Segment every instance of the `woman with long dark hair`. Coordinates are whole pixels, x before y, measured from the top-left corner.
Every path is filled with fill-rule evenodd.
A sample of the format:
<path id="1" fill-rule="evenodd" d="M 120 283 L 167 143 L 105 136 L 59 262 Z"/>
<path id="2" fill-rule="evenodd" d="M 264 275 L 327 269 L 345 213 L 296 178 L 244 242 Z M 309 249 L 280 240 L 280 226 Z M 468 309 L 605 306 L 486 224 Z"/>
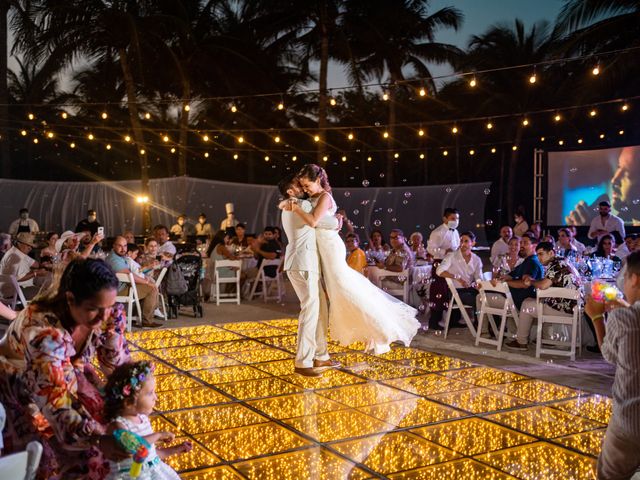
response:
<path id="1" fill-rule="evenodd" d="M 332 337 L 344 345 L 360 341 L 365 343 L 367 351 L 380 355 L 390 350 L 389 344 L 398 340 L 408 346 L 421 324 L 415 319 L 417 310 L 380 290 L 365 277 L 349 267 L 345 260 L 346 256 L 345 246 L 337 231 L 317 228 L 316 232 L 317 246 L 322 268 L 323 277 L 327 287 L 330 305 L 329 314 L 329 324 Z M 305 223 L 314 228 L 324 216 L 334 216 L 337 210 L 326 173 L 321 167 L 309 163 L 301 171 L 298 176 L 301 185 L 310 198 L 313 208 L 310 213 L 305 212 L 297 203 L 291 203 L 291 209 L 302 218 Z"/>
<path id="2" fill-rule="evenodd" d="M 86 479 L 103 478 L 108 470 L 105 457 L 117 460 L 128 456 L 116 444 L 113 437 L 105 435 L 102 389 L 104 385 L 93 365 L 94 359 L 98 360 L 99 368 L 104 375 L 109 375 L 115 367 L 129 360 L 129 353 L 124 335 L 125 321 L 121 305 L 115 303 L 118 286 L 117 277 L 103 260 L 81 259 L 72 260 L 65 268 L 58 287 L 50 289 L 46 294 L 33 300 L 10 325 L 0 344 L 0 400 L 5 406 L 9 415 L 5 437 L 9 451 L 23 450 L 28 441 L 37 440 L 43 444 L 44 452 L 39 471 L 39 478 Z"/>

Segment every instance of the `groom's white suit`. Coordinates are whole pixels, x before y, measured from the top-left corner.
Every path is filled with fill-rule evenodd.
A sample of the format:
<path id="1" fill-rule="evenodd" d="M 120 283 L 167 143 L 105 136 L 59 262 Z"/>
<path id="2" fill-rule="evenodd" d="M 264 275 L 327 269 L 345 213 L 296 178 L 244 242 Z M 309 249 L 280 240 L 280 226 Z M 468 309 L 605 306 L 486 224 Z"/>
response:
<path id="1" fill-rule="evenodd" d="M 282 224 L 286 234 L 288 242 L 285 254 L 284 268 L 300 301 L 301 311 L 299 316 L 298 339 L 295 367 L 300 368 L 313 368 L 315 360 L 329 360 L 327 344 L 328 312 L 327 300 L 320 282 L 320 263 L 316 243 L 316 230 L 305 223 L 300 216 L 291 211 L 282 210 Z M 334 217 L 328 217 L 315 227 L 333 230 L 338 228 L 338 220 Z"/>

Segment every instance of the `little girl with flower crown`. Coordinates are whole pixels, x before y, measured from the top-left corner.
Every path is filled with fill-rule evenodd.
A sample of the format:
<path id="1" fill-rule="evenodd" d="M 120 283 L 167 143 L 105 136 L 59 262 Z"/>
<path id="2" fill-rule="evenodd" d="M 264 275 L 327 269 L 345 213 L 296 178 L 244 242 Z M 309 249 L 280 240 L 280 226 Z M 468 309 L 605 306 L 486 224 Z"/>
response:
<path id="1" fill-rule="evenodd" d="M 170 432 L 153 432 L 149 418 L 157 399 L 155 390 L 156 384 L 153 364 L 145 361 L 140 361 L 133 363 L 126 363 L 115 369 L 109 378 L 105 390 L 105 418 L 111 422 L 108 428 L 108 434 L 112 434 L 118 430 L 124 430 L 134 433 L 143 438 L 151 445 L 143 462 L 141 472 L 137 478 L 143 480 L 179 480 L 179 475 L 170 467 L 161 460 L 171 455 L 190 451 L 193 447 L 189 441 L 172 447 L 156 448 L 155 444 L 159 441 L 170 442 L 174 440 L 174 434 Z M 113 480 L 130 478 L 130 472 L 133 461 L 133 457 L 121 462 L 110 462 L 110 473 L 107 479 Z"/>

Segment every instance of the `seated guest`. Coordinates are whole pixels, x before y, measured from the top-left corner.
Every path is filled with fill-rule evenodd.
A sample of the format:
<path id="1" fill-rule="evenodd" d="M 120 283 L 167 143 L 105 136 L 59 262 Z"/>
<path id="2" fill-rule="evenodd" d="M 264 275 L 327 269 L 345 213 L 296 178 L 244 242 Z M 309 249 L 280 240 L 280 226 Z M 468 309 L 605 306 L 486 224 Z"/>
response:
<path id="1" fill-rule="evenodd" d="M 427 260 L 427 252 L 423 242 L 423 235 L 419 232 L 415 232 L 411 234 L 409 240 L 409 244 L 415 260 Z"/>
<path id="2" fill-rule="evenodd" d="M 119 448 L 113 436 L 105 435 L 106 423 L 103 418 L 103 377 L 109 375 L 117 366 L 131 360 L 124 335 L 126 323 L 121 304 L 114 305 L 118 281 L 111 269 L 102 260 L 88 259 L 76 259 L 65 268 L 58 287 L 30 303 L 9 326 L 7 333 L 0 341 L 0 401 L 6 408 L 9 428 L 4 433 L 8 453 L 23 451 L 29 441 L 38 440 L 43 446 L 43 455 L 38 467 L 37 478 L 76 479 L 104 478 L 109 472 L 105 458 L 123 460 L 132 456 Z"/>
<path id="3" fill-rule="evenodd" d="M 529 284 L 525 284 L 524 279 L 528 278 L 534 282 L 543 278 L 543 268 L 536 254 L 536 247 L 538 242 L 532 234 L 526 233 L 521 240 L 521 254 L 525 260 L 506 276 L 500 278 L 499 280 L 506 282 L 509 287 L 516 308 L 521 309 L 523 301 L 527 298 L 536 298 L 535 288 Z M 504 304 L 504 301 L 499 301 L 490 305 L 499 308 Z M 492 280 L 493 285 L 497 284 L 496 280 Z"/>
<path id="4" fill-rule="evenodd" d="M 560 228 L 558 231 L 558 242 L 556 247 L 559 252 L 560 256 L 565 257 L 574 257 L 577 253 L 577 248 L 572 244 L 573 236 L 571 230 L 567 228 Z"/>
<path id="5" fill-rule="evenodd" d="M 209 257 L 207 269 L 208 275 L 203 282 L 203 288 L 205 301 L 209 301 L 209 293 L 211 290 L 211 284 L 215 282 L 215 265 L 216 261 L 225 260 L 240 260 L 240 258 L 231 253 L 227 247 L 231 244 L 231 238 L 225 230 L 219 230 L 214 236 L 210 243 L 207 253 L 208 258 Z M 217 273 L 220 278 L 224 277 L 227 278 L 236 276 L 236 269 L 231 267 L 217 268 Z M 245 272 L 241 272 L 241 284 L 247 276 Z M 231 284 L 223 284 L 224 289 L 230 288 Z M 221 293 L 229 293 L 226 290 Z"/>
<path id="6" fill-rule="evenodd" d="M 154 310 L 156 309 L 158 297 L 158 290 L 154 281 L 141 275 L 133 274 L 133 278 L 137 289 L 139 299 L 143 302 L 142 307 L 142 327 L 156 327 L 162 324 L 153 322 Z M 126 240 L 121 236 L 116 237 L 112 246 L 112 250 L 106 259 L 106 263 L 110 266 L 115 273 L 133 273 L 126 258 L 127 248 Z M 126 284 L 120 284 L 118 293 L 122 292 L 126 293 L 127 288 Z"/>
<path id="7" fill-rule="evenodd" d="M 11 247 L 11 237 L 9 234 L 5 233 L 0 233 L 0 261 L 4 255 Z"/>
<path id="8" fill-rule="evenodd" d="M 130 244 L 136 244 L 135 236 L 133 231 L 131 230 L 126 230 L 123 234 L 123 236 L 129 245 Z"/>
<path id="9" fill-rule="evenodd" d="M 98 232 L 98 228 L 102 226 L 97 220 L 97 214 L 95 210 L 91 209 L 87 213 L 87 218 L 80 221 L 76 227 L 75 230 L 76 233 L 89 231 L 91 236 L 93 236 Z"/>
<path id="10" fill-rule="evenodd" d="M 475 254 L 471 250 L 475 244 L 476 238 L 474 232 L 465 232 L 460 235 L 460 248 L 447 254 L 439 265 L 436 272 L 439 277 L 452 279 L 461 300 L 464 305 L 476 305 L 476 298 L 479 292 L 476 287 L 476 281 L 482 280 L 482 260 Z"/>
<path id="11" fill-rule="evenodd" d="M 239 247 L 246 248 L 250 246 L 250 244 L 247 237 L 245 236 L 246 228 L 245 224 L 239 222 L 235 227 L 235 235 L 232 240 L 232 244 Z"/>
<path id="12" fill-rule="evenodd" d="M 588 234 L 588 238 L 595 239 L 599 242 L 604 235 L 617 235 L 621 243 L 621 241 L 625 236 L 625 229 L 623 220 L 621 218 L 611 214 L 611 204 L 607 201 L 600 201 L 598 209 L 600 214 L 592 219 Z"/>
<path id="13" fill-rule="evenodd" d="M 585 251 L 587 247 L 581 242 L 577 239 L 577 228 L 574 226 L 567 226 L 568 229 L 571 233 L 572 237 L 571 242 L 572 246 L 574 246 L 578 254 L 582 255 Z"/>
<path id="14" fill-rule="evenodd" d="M 383 260 L 390 249 L 389 245 L 385 241 L 382 233 L 379 229 L 375 229 L 371 231 L 370 237 L 370 241 L 368 247 L 366 251 L 367 256 L 370 260 L 379 261 Z"/>
<path id="15" fill-rule="evenodd" d="M 140 250 L 137 244 L 133 243 L 127 243 L 126 258 L 129 268 L 134 275 L 143 276 L 141 265 L 136 261 L 138 257 Z"/>
<path id="16" fill-rule="evenodd" d="M 593 257 L 597 257 L 611 260 L 615 262 L 621 262 L 621 259 L 613 253 L 615 246 L 615 241 L 612 235 L 606 234 L 599 239 L 596 251 L 592 255 Z"/>
<path id="17" fill-rule="evenodd" d="M 629 255 L 635 251 L 636 238 L 638 238 L 638 234 L 627 234 L 624 240 L 625 240 L 623 244 L 616 250 L 616 256 L 623 260 Z"/>
<path id="18" fill-rule="evenodd" d="M 211 224 L 207 222 L 207 218 L 205 214 L 201 213 L 198 218 L 198 222 L 195 226 L 195 236 L 204 236 L 208 239 L 212 238 L 214 234 Z"/>
<path id="19" fill-rule="evenodd" d="M 543 238 L 543 235 L 542 226 L 540 222 L 534 222 L 534 223 L 530 225 L 529 232 L 533 233 L 533 234 L 538 242 L 539 241 Z"/>
<path id="20" fill-rule="evenodd" d="M 176 223 L 171 228 L 170 233 L 175 236 L 178 240 L 182 241 L 186 241 L 188 236 L 195 234 L 195 230 L 191 224 L 187 220 L 186 215 L 182 214 L 177 217 Z"/>
<path id="21" fill-rule="evenodd" d="M 38 263 L 28 255 L 35 246 L 34 241 L 34 236 L 28 233 L 22 232 L 16 235 L 15 246 L 10 248 L 0 261 L 0 274 L 5 275 L 11 275 L 15 276 L 26 298 L 30 299 L 34 297 L 45 283 L 49 282 L 51 278 L 50 273 L 40 267 Z M 2 283 L 0 286 L 0 292 L 5 298 L 14 296 L 14 287 L 9 283 Z"/>
<path id="22" fill-rule="evenodd" d="M 524 286 L 533 287 L 540 290 L 545 290 L 549 288 L 569 288 L 575 290 L 579 289 L 579 276 L 567 261 L 556 257 L 552 243 L 546 242 L 540 242 L 536 248 L 537 257 L 545 268 L 544 278 L 540 280 L 534 280 L 528 275 L 523 277 Z M 529 335 L 533 319 L 538 317 L 536 298 L 526 298 L 520 308 L 517 328 L 516 339 L 505 343 L 505 347 L 516 350 L 527 350 Z M 573 310 L 576 305 L 576 301 L 568 299 L 545 298 L 541 306 L 544 314 L 569 317 L 573 316 Z"/>
<path id="23" fill-rule="evenodd" d="M 490 260 L 493 265 L 501 255 L 505 255 L 509 252 L 509 248 L 508 243 L 513 235 L 512 228 L 508 226 L 503 226 L 500 230 L 500 238 L 491 246 Z"/>
<path id="24" fill-rule="evenodd" d="M 88 258 L 96 246 L 103 238 L 103 236 L 97 233 L 92 237 L 88 237 L 89 243 L 85 242 L 81 249 L 81 240 L 85 237 L 89 235 L 89 232 L 77 233 L 70 231 L 65 231 L 56 242 L 55 246 L 57 251 L 59 252 L 59 260 L 63 263 L 67 263 L 77 257 Z"/>
<path id="25" fill-rule="evenodd" d="M 281 237 L 281 230 L 279 227 L 275 226 L 273 227 L 274 231 L 274 240 L 279 244 L 281 252 L 282 251 L 284 251 L 284 246 Z"/>
<path id="26" fill-rule="evenodd" d="M 172 259 L 176 253 L 176 248 L 170 240 L 169 237 L 169 231 L 166 226 L 162 225 L 156 225 L 153 230 L 154 237 L 158 244 L 158 254 L 161 255 L 165 254 L 170 255 Z"/>
<path id="27" fill-rule="evenodd" d="M 398 229 L 392 229 L 390 235 L 391 250 L 390 250 L 389 254 L 383 262 L 379 261 L 375 263 L 379 268 L 391 271 L 400 272 L 404 270 L 409 269 L 413 266 L 413 256 L 411 255 L 411 251 L 407 245 L 402 230 Z"/>
<path id="28" fill-rule="evenodd" d="M 28 233 L 35 234 L 39 232 L 39 227 L 36 221 L 29 217 L 29 211 L 26 207 L 19 210 L 19 218 L 13 221 L 9 227 L 8 233 L 13 236 L 23 232 Z"/>
<path id="29" fill-rule="evenodd" d="M 45 238 L 47 244 L 40 252 L 40 259 L 46 258 L 51 259 L 57 256 L 58 253 L 55 246 L 59 238 L 58 234 L 54 232 L 49 232 Z"/>
<path id="30" fill-rule="evenodd" d="M 492 265 L 492 269 L 494 273 L 493 277 L 496 278 L 506 275 L 513 270 L 525 260 L 521 255 L 520 238 L 516 236 L 512 236 L 509 240 L 508 245 L 509 249 L 506 254 L 498 256 Z"/>
<path id="31" fill-rule="evenodd" d="M 348 233 L 345 241 L 347 253 L 347 265 L 363 275 L 367 264 L 366 256 L 364 252 L 359 246 L 359 242 L 360 240 L 358 234 L 354 233 Z"/>
<path id="32" fill-rule="evenodd" d="M 257 267 L 247 270 L 247 278 L 251 279 L 255 278 L 260 267 L 264 259 L 272 260 L 280 257 L 281 253 L 280 245 L 274 240 L 274 227 L 267 226 L 264 230 L 262 235 L 252 243 L 251 247 L 258 261 Z M 275 277 L 277 273 L 277 266 L 269 266 L 264 269 L 265 276 Z"/>

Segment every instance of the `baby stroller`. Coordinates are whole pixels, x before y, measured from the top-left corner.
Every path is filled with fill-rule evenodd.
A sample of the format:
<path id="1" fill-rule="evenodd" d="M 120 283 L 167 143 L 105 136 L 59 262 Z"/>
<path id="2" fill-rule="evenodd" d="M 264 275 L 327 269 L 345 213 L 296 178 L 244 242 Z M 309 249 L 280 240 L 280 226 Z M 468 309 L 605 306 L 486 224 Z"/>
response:
<path id="1" fill-rule="evenodd" d="M 200 278 L 202 266 L 202 257 L 197 253 L 189 253 L 180 256 L 174 260 L 174 264 L 179 268 L 186 283 L 186 291 L 179 295 L 171 295 L 168 291 L 168 303 L 169 309 L 168 314 L 169 318 L 177 318 L 179 310 L 181 306 L 193 306 L 194 317 L 203 317 L 203 310 L 200 293 Z"/>

